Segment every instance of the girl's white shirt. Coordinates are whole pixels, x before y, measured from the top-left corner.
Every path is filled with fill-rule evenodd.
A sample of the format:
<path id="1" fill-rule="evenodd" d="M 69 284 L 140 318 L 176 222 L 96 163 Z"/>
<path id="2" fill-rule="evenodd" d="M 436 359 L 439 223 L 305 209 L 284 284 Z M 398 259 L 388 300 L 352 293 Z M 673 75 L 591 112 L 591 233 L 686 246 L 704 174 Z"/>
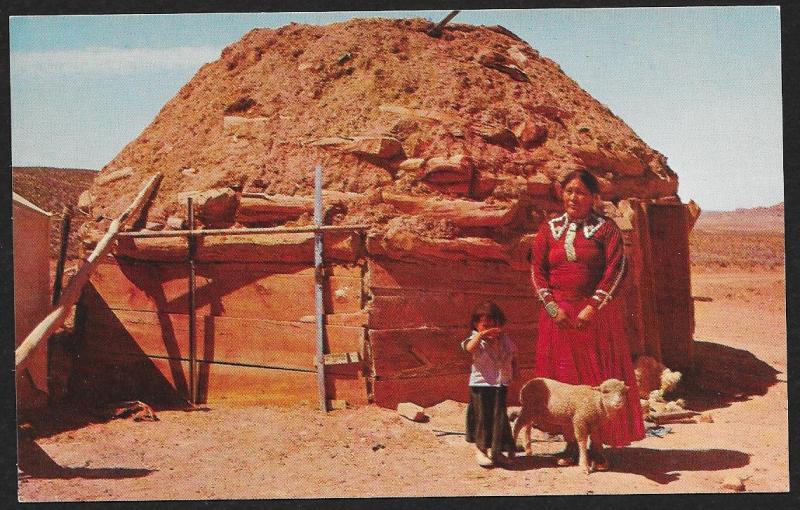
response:
<path id="1" fill-rule="evenodd" d="M 517 351 L 515 344 L 505 333 L 501 333 L 497 339 L 493 341 L 480 340 L 478 347 L 472 353 L 472 362 L 469 386 L 508 386 L 513 378 L 513 364 Z M 474 330 L 470 336 L 461 343 L 462 349 L 466 351 L 466 343 L 479 333 Z"/>

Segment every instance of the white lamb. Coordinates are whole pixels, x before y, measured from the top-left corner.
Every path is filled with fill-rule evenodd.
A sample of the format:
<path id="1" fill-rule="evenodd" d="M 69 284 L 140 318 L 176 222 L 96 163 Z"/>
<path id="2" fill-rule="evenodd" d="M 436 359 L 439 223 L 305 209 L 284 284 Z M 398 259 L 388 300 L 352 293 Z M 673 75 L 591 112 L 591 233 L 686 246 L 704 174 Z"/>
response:
<path id="1" fill-rule="evenodd" d="M 587 442 L 599 425 L 614 417 L 625 405 L 628 388 L 623 382 L 617 379 L 608 379 L 598 386 L 572 385 L 545 378 L 535 378 L 525 384 L 520 393 L 521 408 L 514 426 L 514 437 L 515 442 L 521 429 L 525 428 L 525 453 L 531 456 L 530 437 L 531 426 L 549 432 L 563 432 L 567 436 L 574 435 L 579 447 L 579 465 L 588 475 L 594 467 L 589 464 Z"/>

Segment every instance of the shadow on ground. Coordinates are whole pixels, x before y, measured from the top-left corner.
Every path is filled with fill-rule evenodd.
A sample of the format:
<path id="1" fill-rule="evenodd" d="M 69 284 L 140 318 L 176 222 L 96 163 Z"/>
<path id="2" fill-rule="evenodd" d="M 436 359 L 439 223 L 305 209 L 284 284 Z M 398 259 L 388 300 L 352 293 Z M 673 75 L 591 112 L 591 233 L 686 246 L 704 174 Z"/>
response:
<path id="1" fill-rule="evenodd" d="M 83 478 L 88 479 L 114 479 L 137 478 L 149 475 L 154 470 L 139 468 L 113 468 L 63 467 L 58 464 L 38 445 L 31 438 L 21 438 L 18 450 L 18 465 L 20 472 L 20 478 L 65 479 Z"/>
<path id="2" fill-rule="evenodd" d="M 740 451 L 721 449 L 697 450 L 666 450 L 635 447 L 627 447 L 613 450 L 613 465 L 611 471 L 638 474 L 658 483 L 667 484 L 680 479 L 680 472 L 689 471 L 714 471 L 738 468 L 749 465 L 750 455 Z"/>
<path id="3" fill-rule="evenodd" d="M 690 373 L 686 374 L 677 395 L 686 399 L 688 409 L 702 411 L 729 406 L 733 403 L 749 400 L 752 396 L 764 396 L 769 388 L 778 382 L 777 376 L 780 372 L 748 351 L 706 341 L 695 341 L 693 345 L 693 367 Z"/>

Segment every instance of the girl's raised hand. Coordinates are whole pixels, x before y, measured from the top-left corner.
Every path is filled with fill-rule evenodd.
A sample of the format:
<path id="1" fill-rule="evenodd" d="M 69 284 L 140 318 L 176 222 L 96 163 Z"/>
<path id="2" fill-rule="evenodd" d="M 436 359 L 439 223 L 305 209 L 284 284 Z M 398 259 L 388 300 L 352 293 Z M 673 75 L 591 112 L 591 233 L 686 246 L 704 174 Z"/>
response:
<path id="1" fill-rule="evenodd" d="M 480 332 L 481 338 L 484 338 L 492 340 L 497 338 L 502 331 L 500 327 L 493 327 L 484 330 Z"/>

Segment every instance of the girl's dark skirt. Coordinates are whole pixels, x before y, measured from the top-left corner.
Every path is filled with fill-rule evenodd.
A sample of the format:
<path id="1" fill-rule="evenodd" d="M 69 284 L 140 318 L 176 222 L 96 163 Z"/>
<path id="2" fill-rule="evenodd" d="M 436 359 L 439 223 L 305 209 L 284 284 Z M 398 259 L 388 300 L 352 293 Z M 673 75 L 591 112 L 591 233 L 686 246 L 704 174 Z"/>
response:
<path id="1" fill-rule="evenodd" d="M 510 452 L 516 450 L 507 414 L 507 407 L 506 403 L 507 387 L 503 386 L 496 387 L 470 386 L 471 399 L 467 407 L 466 418 L 466 441 L 472 443 L 482 450 L 492 449 L 493 454 L 503 451 Z"/>

